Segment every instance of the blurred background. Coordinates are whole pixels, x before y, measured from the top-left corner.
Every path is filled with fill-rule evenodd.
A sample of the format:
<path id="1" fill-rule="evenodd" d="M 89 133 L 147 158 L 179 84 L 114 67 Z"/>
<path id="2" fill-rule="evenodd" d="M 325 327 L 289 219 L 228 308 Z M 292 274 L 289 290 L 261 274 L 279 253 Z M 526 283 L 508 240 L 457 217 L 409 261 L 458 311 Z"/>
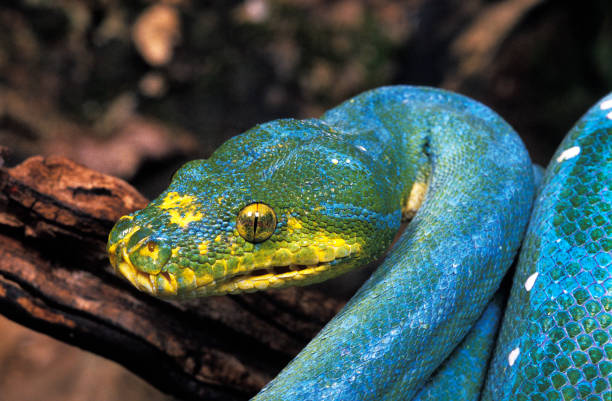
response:
<path id="1" fill-rule="evenodd" d="M 5 163 L 11 166 L 34 154 L 61 154 L 94 169 L 124 178 L 150 198 L 166 187 L 173 171 L 188 159 L 208 157 L 222 142 L 258 123 L 281 117 L 312 118 L 353 95 L 381 85 L 412 84 L 438 86 L 472 96 L 493 108 L 514 126 L 524 140 L 534 161 L 545 166 L 565 133 L 587 108 L 612 88 L 612 3 L 608 0 L 451 0 L 363 1 L 283 0 L 205 1 L 183 0 L 149 1 L 4 0 L 0 6 L 0 146 L 6 148 Z M 115 364 L 23 328 L 0 317 L 0 400 L 171 400 Z"/>

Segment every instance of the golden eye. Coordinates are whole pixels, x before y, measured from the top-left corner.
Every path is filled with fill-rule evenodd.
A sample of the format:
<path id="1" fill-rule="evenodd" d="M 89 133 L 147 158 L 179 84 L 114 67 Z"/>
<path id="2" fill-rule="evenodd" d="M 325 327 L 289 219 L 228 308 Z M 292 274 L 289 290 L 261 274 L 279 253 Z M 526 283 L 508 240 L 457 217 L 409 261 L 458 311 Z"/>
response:
<path id="1" fill-rule="evenodd" d="M 253 203 L 246 206 L 238 213 L 237 220 L 237 229 L 241 237 L 242 237 L 247 241 L 254 243 L 262 242 L 269 238 L 273 233 L 277 223 L 276 216 L 273 209 L 269 206 L 263 203 Z"/>

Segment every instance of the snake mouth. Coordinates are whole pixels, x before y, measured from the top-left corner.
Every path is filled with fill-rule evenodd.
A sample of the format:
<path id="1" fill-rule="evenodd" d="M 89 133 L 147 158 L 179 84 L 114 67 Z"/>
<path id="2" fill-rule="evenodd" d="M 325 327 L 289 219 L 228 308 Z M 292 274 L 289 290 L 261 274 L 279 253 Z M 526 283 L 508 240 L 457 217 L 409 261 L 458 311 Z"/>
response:
<path id="1" fill-rule="evenodd" d="M 348 257 L 343 257 L 326 262 L 313 265 L 300 265 L 292 264 L 285 266 L 272 266 L 264 268 L 260 268 L 236 274 L 219 283 L 216 290 L 222 293 L 229 293 L 252 292 L 269 288 L 283 288 L 290 285 L 304 285 L 325 280 L 330 277 L 329 272 L 336 273 L 336 268 L 341 268 L 340 262 Z"/>
<path id="2" fill-rule="evenodd" d="M 110 261 L 115 271 L 126 279 L 139 290 L 161 298 L 190 298 L 204 296 L 231 294 L 292 286 L 307 285 L 323 281 L 343 273 L 355 267 L 362 247 L 358 244 L 350 245 L 340 241 L 323 246 L 316 243 L 294 249 L 292 253 L 286 249 L 278 249 L 268 257 L 236 257 L 232 260 L 217 260 L 213 264 L 194 268 L 172 264 L 171 271 L 161 267 L 156 271 L 147 271 L 134 264 L 125 241 L 109 245 Z"/>
<path id="3" fill-rule="evenodd" d="M 180 268 L 176 274 L 164 271 L 157 273 L 148 273 L 138 269 L 130 262 L 126 251 L 122 250 L 122 256 L 113 265 L 115 271 L 125 278 L 135 287 L 139 290 L 163 298 L 190 298 L 202 296 L 232 294 L 247 292 L 253 292 L 270 288 L 282 288 L 290 286 L 308 285 L 326 280 L 350 270 L 355 264 L 346 262 L 353 259 L 348 255 L 336 258 L 332 260 L 311 265 L 290 264 L 285 266 L 276 266 L 258 267 L 246 270 L 242 270 L 226 277 L 214 279 L 208 274 L 198 275 L 191 269 L 187 267 Z"/>
<path id="4" fill-rule="evenodd" d="M 315 243 L 311 244 L 292 254 L 279 250 L 283 256 L 271 259 L 259 264 L 252 264 L 246 268 L 243 267 L 205 286 L 197 288 L 195 292 L 198 296 L 232 294 L 247 292 L 253 292 L 270 288 L 278 289 L 290 286 L 300 286 L 312 284 L 327 280 L 350 270 L 359 264 L 359 256 L 361 252 L 361 245 L 356 243 L 351 245 L 339 241 L 335 245 L 327 243 L 325 247 Z M 299 254 L 307 253 L 309 257 L 300 260 Z M 299 263 L 303 261 L 307 263 Z"/>

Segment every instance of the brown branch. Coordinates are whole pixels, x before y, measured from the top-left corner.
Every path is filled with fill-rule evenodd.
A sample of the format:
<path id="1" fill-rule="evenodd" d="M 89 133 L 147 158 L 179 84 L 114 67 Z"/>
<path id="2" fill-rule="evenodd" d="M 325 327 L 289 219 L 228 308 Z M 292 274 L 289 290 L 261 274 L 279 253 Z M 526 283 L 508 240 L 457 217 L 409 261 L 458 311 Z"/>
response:
<path id="1" fill-rule="evenodd" d="M 341 306 L 343 301 L 328 297 L 313 289 L 293 289 L 240 296 L 207 298 L 185 303 L 164 302 L 139 292 L 113 274 L 105 255 L 106 235 L 117 218 L 146 204 L 146 199 L 130 186 L 119 179 L 93 171 L 60 157 L 34 157 L 13 168 L 0 168 L 0 312 L 21 324 L 119 362 L 163 391 L 184 399 L 237 400 L 250 397 L 282 368 Z"/>

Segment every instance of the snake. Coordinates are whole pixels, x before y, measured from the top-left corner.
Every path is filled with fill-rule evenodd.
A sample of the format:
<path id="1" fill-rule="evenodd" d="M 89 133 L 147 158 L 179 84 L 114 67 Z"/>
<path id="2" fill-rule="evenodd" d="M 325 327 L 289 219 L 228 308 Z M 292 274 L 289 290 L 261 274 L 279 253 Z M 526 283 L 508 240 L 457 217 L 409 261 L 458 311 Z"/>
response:
<path id="1" fill-rule="evenodd" d="M 540 189 L 522 248 L 502 326 L 482 400 L 585 400 L 589 401 L 612 400 L 612 344 L 610 340 L 612 319 L 612 194 L 610 187 L 612 180 L 612 93 L 595 104 L 575 125 L 562 142 L 549 164 Z"/>
<path id="2" fill-rule="evenodd" d="M 459 94 L 435 88 L 399 85 L 377 88 L 353 97 L 315 119 L 277 119 L 256 126 L 224 143 L 207 159 L 189 161 L 174 173 L 169 187 L 145 208 L 119 219 L 109 234 L 107 249 L 113 269 L 140 290 L 165 300 L 224 295 L 306 285 L 324 281 L 380 258 L 385 259 L 347 304 L 253 400 L 479 400 L 516 400 L 610 399 L 609 382 L 611 345 L 608 341 L 610 318 L 610 178 L 612 95 L 599 102 L 572 130 L 553 159 L 541 184 L 523 143 L 511 126 L 487 106 Z M 496 293 L 527 232 L 503 319 L 504 299 Z M 398 241 L 390 245 L 403 221 L 408 222 Z"/>

